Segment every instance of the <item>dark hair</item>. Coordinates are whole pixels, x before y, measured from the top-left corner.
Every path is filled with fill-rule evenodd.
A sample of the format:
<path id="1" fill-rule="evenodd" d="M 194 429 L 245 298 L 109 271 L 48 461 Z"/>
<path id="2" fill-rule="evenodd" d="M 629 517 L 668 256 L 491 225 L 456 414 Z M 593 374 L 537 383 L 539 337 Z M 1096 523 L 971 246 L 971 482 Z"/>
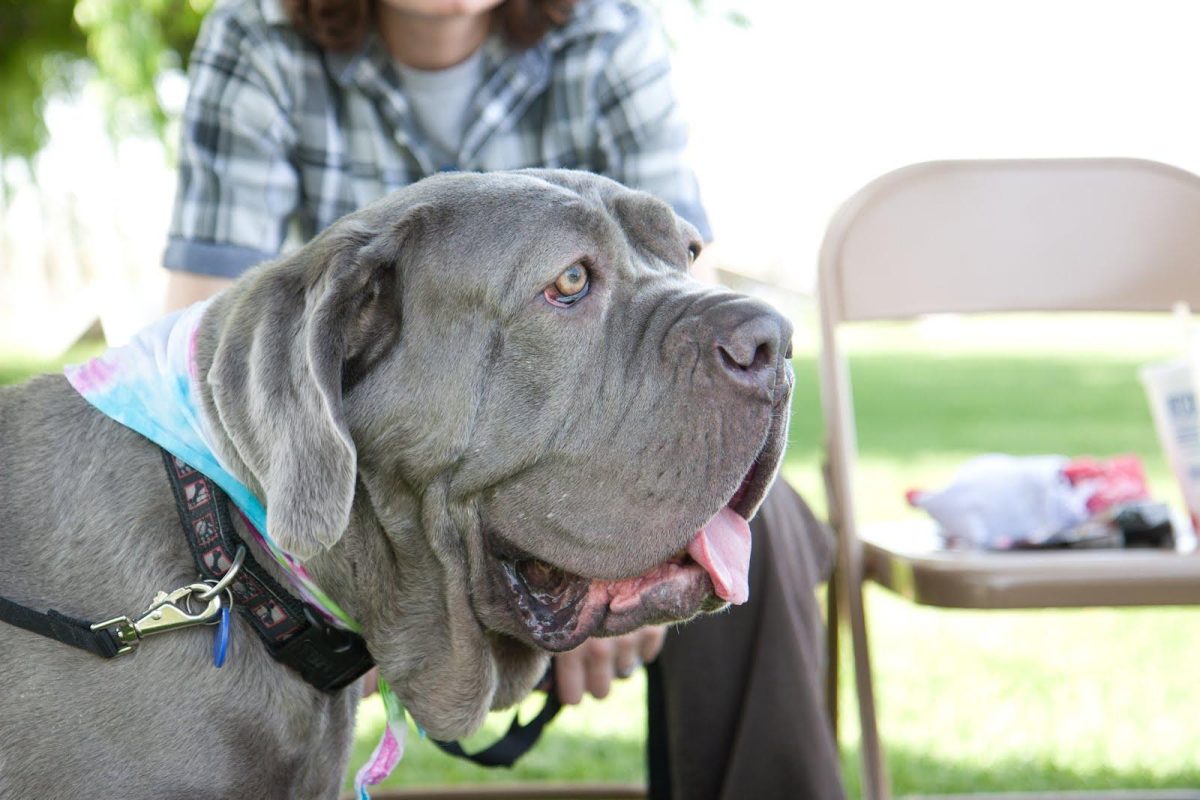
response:
<path id="1" fill-rule="evenodd" d="M 323 49 L 335 51 L 355 50 L 360 46 L 374 21 L 378 0 L 285 0 L 284 6 L 293 24 Z M 551 29 L 562 25 L 569 19 L 572 9 L 579 0 L 505 0 L 492 12 L 510 43 L 522 48 L 534 45 Z"/>

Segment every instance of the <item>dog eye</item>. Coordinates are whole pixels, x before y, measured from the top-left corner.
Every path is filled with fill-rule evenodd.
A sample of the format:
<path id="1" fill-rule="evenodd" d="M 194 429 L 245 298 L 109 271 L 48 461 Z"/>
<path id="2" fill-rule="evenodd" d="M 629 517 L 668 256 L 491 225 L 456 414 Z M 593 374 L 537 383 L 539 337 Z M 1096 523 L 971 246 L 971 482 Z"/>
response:
<path id="1" fill-rule="evenodd" d="M 702 248 L 700 244 L 696 243 L 691 243 L 688 247 L 688 261 L 689 265 L 695 262 L 696 259 L 700 253 Z"/>
<path id="2" fill-rule="evenodd" d="M 581 264 L 575 264 L 563 272 L 553 285 L 561 297 L 573 297 L 587 290 L 589 283 L 589 275 L 586 268 Z"/>
<path id="3" fill-rule="evenodd" d="M 580 262 L 573 265 L 560 274 L 552 286 L 548 287 L 544 290 L 544 295 L 547 301 L 556 306 L 563 307 L 569 307 L 587 295 L 590 287 L 590 274 L 585 264 Z"/>

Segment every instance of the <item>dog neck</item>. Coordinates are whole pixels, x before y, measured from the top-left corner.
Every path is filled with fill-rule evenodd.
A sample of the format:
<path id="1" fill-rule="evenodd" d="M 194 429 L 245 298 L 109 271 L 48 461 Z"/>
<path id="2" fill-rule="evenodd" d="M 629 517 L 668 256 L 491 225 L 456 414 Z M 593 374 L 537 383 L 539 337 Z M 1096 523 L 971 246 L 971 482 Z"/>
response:
<path id="1" fill-rule="evenodd" d="M 395 470 L 367 468 L 360 455 L 352 459 L 346 516 L 311 514 L 309 509 L 280 506 L 291 498 L 328 506 L 329 494 L 344 488 L 327 481 L 336 472 L 340 481 L 347 464 L 340 454 L 312 448 L 315 441 L 335 450 L 349 444 L 327 424 L 341 414 L 328 382 L 314 383 L 303 331 L 289 329 L 279 349 L 270 352 L 284 361 L 271 376 L 255 372 L 265 353 L 254 350 L 254 332 L 268 325 L 279 340 L 278 326 L 289 322 L 264 315 L 256 299 L 261 282 L 289 276 L 283 270 L 263 272 L 214 299 L 202 320 L 194 349 L 197 400 L 209 426 L 211 448 L 227 470 L 282 517 L 279 531 L 263 531 L 305 545 L 303 566 L 308 576 L 355 621 L 380 671 L 414 719 L 435 739 L 456 739 L 478 730 L 490 708 L 512 704 L 531 689 L 546 668 L 547 655 L 485 630 L 475 612 L 468 543 L 478 541 L 470 501 L 450 502 L 448 476 L 410 491 L 398 490 Z M 271 495 L 287 472 L 292 467 L 307 467 L 311 481 L 296 492 Z M 296 446 L 276 448 L 285 429 Z M 309 527 L 306 536 L 296 537 L 288 523 Z M 280 409 L 280 402 L 290 402 L 294 408 Z"/>

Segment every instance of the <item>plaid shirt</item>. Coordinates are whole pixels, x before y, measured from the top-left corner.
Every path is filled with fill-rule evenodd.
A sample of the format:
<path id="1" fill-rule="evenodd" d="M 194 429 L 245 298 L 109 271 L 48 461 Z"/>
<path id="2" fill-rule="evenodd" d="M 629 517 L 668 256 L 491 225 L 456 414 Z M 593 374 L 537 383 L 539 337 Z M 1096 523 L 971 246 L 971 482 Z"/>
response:
<path id="1" fill-rule="evenodd" d="M 353 54 L 324 53 L 293 29 L 276 0 L 236 0 L 220 5 L 207 17 L 191 59 L 189 97 L 184 114 L 178 186 L 165 263 L 168 268 L 230 277 L 281 252 L 289 230 L 304 242 L 340 217 L 387 193 L 443 169 L 482 171 L 534 167 L 588 169 L 663 198 L 710 239 L 710 232 L 693 174 L 682 159 L 687 134 L 670 82 L 668 52 L 660 30 L 647 12 L 626 0 L 583 0 L 566 26 L 550 31 L 535 47 L 519 52 L 494 35 L 484 44 L 484 82 L 475 97 L 456 164 L 437 163 L 408 106 L 393 61 L 376 35 Z"/>

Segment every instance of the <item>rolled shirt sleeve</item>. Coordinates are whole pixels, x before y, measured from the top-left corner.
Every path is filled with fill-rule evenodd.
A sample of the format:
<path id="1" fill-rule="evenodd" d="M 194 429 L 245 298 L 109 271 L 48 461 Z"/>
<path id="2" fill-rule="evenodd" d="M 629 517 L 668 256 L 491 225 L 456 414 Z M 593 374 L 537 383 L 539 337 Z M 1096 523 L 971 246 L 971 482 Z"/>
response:
<path id="1" fill-rule="evenodd" d="M 276 57 L 281 51 L 267 40 L 265 22 L 257 32 L 252 22 L 217 7 L 206 20 L 192 56 L 189 72 L 190 91 L 183 115 L 177 189 L 164 265 L 169 269 L 234 278 L 252 265 L 279 255 L 290 219 L 299 205 L 299 177 L 290 155 L 297 137 L 287 109 L 289 96 L 284 66 Z"/>

